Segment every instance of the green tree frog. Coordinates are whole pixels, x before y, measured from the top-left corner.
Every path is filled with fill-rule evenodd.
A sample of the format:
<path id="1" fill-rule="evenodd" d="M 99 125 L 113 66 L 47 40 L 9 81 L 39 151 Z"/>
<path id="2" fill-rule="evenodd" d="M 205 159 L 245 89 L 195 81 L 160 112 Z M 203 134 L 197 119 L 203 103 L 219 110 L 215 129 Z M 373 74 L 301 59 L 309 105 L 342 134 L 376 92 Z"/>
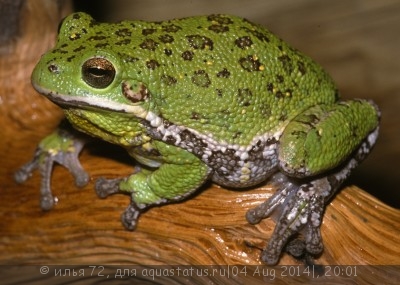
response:
<path id="1" fill-rule="evenodd" d="M 276 193 L 266 201 L 248 211 L 246 217 L 249 223 L 255 224 L 274 213 L 276 227 L 266 247 L 261 253 L 261 260 L 268 264 L 276 264 L 284 250 L 295 256 L 320 254 L 323 249 L 320 230 L 324 209 L 329 200 L 354 168 L 368 155 L 378 136 L 380 112 L 373 102 L 361 99 L 340 101 L 337 89 L 328 74 L 317 64 L 263 28 L 239 17 L 224 15 L 199 16 L 160 22 L 124 21 L 117 23 L 99 23 L 86 13 L 73 13 L 62 22 L 55 48 L 44 54 L 32 73 L 32 82 L 35 89 L 62 108 L 69 123 L 78 131 L 123 147 L 142 166 L 129 177 L 114 179 L 99 179 L 95 186 L 98 196 L 103 197 L 119 192 L 130 193 L 131 201 L 121 218 L 124 226 L 129 230 L 135 229 L 140 214 L 150 207 L 184 200 L 209 179 L 222 186 L 232 188 L 248 188 L 268 181 L 277 187 Z M 32 161 L 23 166 L 15 175 L 17 182 L 24 182 L 36 168 L 42 174 L 41 207 L 46 211 L 55 205 L 50 185 L 51 170 L 55 161 L 63 165 L 74 175 L 78 185 L 88 184 L 88 175 L 78 162 L 78 155 L 86 140 L 64 126 L 44 139 L 40 144 Z"/>

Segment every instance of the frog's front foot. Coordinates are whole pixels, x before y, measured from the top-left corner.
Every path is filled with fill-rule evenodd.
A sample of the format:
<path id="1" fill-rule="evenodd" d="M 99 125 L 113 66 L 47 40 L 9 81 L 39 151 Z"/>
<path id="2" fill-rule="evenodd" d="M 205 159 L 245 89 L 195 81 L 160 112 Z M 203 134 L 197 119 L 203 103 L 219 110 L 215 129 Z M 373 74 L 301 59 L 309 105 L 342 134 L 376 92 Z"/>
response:
<path id="1" fill-rule="evenodd" d="M 119 185 L 124 180 L 123 178 L 111 179 L 100 178 L 96 180 L 95 188 L 97 195 L 101 198 L 105 198 L 108 196 L 121 192 Z M 123 225 L 126 229 L 131 231 L 135 230 L 140 215 L 142 211 L 141 207 L 139 207 L 132 199 L 130 203 L 126 209 L 121 216 L 121 221 Z"/>
<path id="2" fill-rule="evenodd" d="M 249 223 L 255 224 L 272 214 L 276 219 L 277 224 L 268 244 L 261 254 L 261 260 L 271 265 L 276 264 L 284 247 L 287 252 L 296 257 L 300 257 L 304 255 L 310 255 L 314 256 L 320 254 L 323 249 L 323 245 L 320 233 L 320 227 L 326 201 L 332 193 L 332 189 L 326 178 L 317 179 L 301 184 L 293 179 L 287 178 L 284 174 L 278 173 L 273 176 L 272 181 L 275 184 L 280 186 L 277 192 L 268 200 L 255 208 L 248 211 L 246 217 Z M 300 233 L 305 237 L 300 239 Z"/>
<path id="3" fill-rule="evenodd" d="M 120 192 L 119 187 L 119 185 L 122 180 L 122 178 L 112 179 L 106 179 L 102 177 L 101 177 L 96 180 L 95 187 L 96 194 L 97 194 L 99 198 L 105 198 L 109 196 Z"/>
<path id="4" fill-rule="evenodd" d="M 78 156 L 83 147 L 86 142 L 86 138 L 81 138 L 77 137 L 71 132 L 61 129 L 59 129 L 42 140 L 36 150 L 33 159 L 24 165 L 14 174 L 14 178 L 17 183 L 24 183 L 32 174 L 34 170 L 39 169 L 41 176 L 41 184 L 40 191 L 41 195 L 40 200 L 40 205 L 43 210 L 49 210 L 53 208 L 55 201 L 51 189 L 51 174 L 55 163 L 59 163 L 68 169 L 75 178 L 75 184 L 79 187 L 85 186 L 89 181 L 89 176 L 82 167 L 79 161 Z"/>
<path id="5" fill-rule="evenodd" d="M 121 216 L 121 221 L 125 228 L 128 230 L 132 231 L 136 229 L 137 223 L 140 215 L 142 211 L 141 210 L 136 203 L 132 200 L 131 201 L 131 202 Z"/>

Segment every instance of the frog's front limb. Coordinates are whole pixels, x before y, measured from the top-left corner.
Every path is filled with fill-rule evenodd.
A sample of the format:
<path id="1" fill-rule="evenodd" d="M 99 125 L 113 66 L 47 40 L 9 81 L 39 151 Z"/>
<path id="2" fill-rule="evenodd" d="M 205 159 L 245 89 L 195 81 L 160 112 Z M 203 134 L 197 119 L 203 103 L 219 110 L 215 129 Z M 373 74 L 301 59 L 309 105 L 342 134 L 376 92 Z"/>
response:
<path id="1" fill-rule="evenodd" d="M 111 179 L 99 178 L 96 182 L 95 188 L 97 195 L 101 198 L 105 198 L 110 195 L 116 194 L 121 192 L 120 188 L 120 184 L 125 180 L 122 178 Z M 121 221 L 125 228 L 129 230 L 133 230 L 136 228 L 137 222 L 142 211 L 134 201 L 132 198 L 131 202 L 121 217 Z"/>
<path id="2" fill-rule="evenodd" d="M 158 169 L 149 169 L 143 168 L 125 179 L 99 180 L 96 184 L 96 191 L 101 198 L 121 191 L 131 193 L 131 202 L 121 217 L 123 225 L 129 230 L 135 230 L 138 219 L 141 213 L 151 206 L 164 204 L 179 201 L 185 198 L 195 191 L 208 177 L 210 173 L 210 169 L 198 158 L 192 154 L 180 148 L 162 143 L 164 142 L 154 141 L 148 151 L 153 154 L 157 152 L 157 158 L 160 162 Z M 156 163 L 146 158 L 134 156 L 140 161 L 143 162 L 147 161 L 153 167 Z M 143 155 L 143 149 L 139 152 Z"/>
<path id="3" fill-rule="evenodd" d="M 35 152 L 33 159 L 20 168 L 15 174 L 14 178 L 16 182 L 21 183 L 25 182 L 31 175 L 34 170 L 39 169 L 41 176 L 41 184 L 40 191 L 41 195 L 40 200 L 40 205 L 43 210 L 49 210 L 53 208 L 55 201 L 51 189 L 51 174 L 55 163 L 59 163 L 68 169 L 75 178 L 75 184 L 79 187 L 85 186 L 89 181 L 89 176 L 84 170 L 79 161 L 78 156 L 82 149 L 89 139 L 84 135 L 72 129 L 65 121 L 57 130 L 43 139 L 40 143 Z"/>
<path id="4" fill-rule="evenodd" d="M 366 117 L 370 115 L 379 117 L 379 112 L 375 106 L 365 101 L 355 101 L 331 108 L 323 106 L 324 112 L 319 118 L 315 111 L 321 106 L 317 106 L 310 112 L 306 112 L 296 118 L 293 124 L 298 125 L 293 128 L 289 127 L 287 136 L 295 136 L 298 140 L 302 135 L 303 140 L 281 142 L 288 148 L 280 151 L 287 151 L 286 157 L 291 158 L 283 161 L 280 172 L 274 175 L 270 180 L 279 188 L 274 195 L 268 200 L 254 209 L 248 210 L 247 219 L 250 223 L 254 224 L 273 214 L 277 219 L 276 227 L 266 248 L 261 255 L 261 259 L 268 264 L 276 264 L 284 247 L 290 253 L 295 256 L 304 255 L 316 255 L 322 252 L 323 246 L 320 231 L 320 227 L 325 207 L 329 200 L 352 171 L 369 153 L 376 141 L 378 134 L 377 118 L 375 123 L 368 124 Z M 324 155 L 324 149 L 331 147 L 341 147 L 333 140 L 342 139 L 344 134 L 343 145 L 350 136 L 357 137 L 358 141 L 350 143 L 359 146 L 354 150 L 350 149 L 349 158 L 341 157 L 340 149 L 336 153 L 339 157 L 333 158 L 337 161 L 332 164 L 324 164 L 309 158 L 316 154 L 307 152 L 312 149 L 319 151 Z M 354 114 L 347 119 L 329 121 L 335 116 L 353 112 L 358 113 L 361 107 L 361 115 Z M 307 140 L 307 135 L 316 131 L 320 137 L 316 145 Z M 326 135 L 329 131 L 344 132 L 339 134 L 334 134 L 334 138 L 321 138 L 322 134 Z M 314 164 L 326 166 L 322 171 L 327 174 L 321 174 L 318 168 L 307 167 Z M 301 242 L 291 239 L 299 233 L 303 234 L 304 238 Z M 355 124 L 367 126 L 364 130 L 350 128 Z M 344 126 L 336 125 L 336 128 L 331 126 L 339 123 Z M 357 108 L 348 107 L 355 104 Z M 328 108 L 330 114 L 325 115 Z M 330 126 L 334 130 L 326 130 Z M 320 160 L 326 159 L 320 156 Z M 310 154 L 310 157 L 303 157 Z M 334 148 L 331 153 L 335 153 Z"/>

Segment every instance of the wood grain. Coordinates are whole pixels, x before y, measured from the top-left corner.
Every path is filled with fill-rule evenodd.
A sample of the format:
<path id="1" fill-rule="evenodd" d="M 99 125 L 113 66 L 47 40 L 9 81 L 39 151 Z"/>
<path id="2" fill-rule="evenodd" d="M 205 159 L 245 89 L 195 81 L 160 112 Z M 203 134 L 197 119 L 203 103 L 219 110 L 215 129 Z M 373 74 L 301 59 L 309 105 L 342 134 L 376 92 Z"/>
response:
<path id="1" fill-rule="evenodd" d="M 51 1 L 41 0 L 49 8 L 40 15 L 35 14 L 40 5 L 39 1 L 27 1 L 23 10 L 24 30 L 23 36 L 13 43 L 13 48 L 0 55 L 0 121 L 2 138 L 0 142 L 0 195 L 0 264 L 112 264 L 119 265 L 140 264 L 145 265 L 181 264 L 194 265 L 226 264 L 261 265 L 259 259 L 260 249 L 265 246 L 275 225 L 270 218 L 255 226 L 249 225 L 244 216 L 247 210 L 267 199 L 275 190 L 268 185 L 248 191 L 234 191 L 224 189 L 212 184 L 207 184 L 191 199 L 182 203 L 151 209 L 144 213 L 135 232 L 129 232 L 123 229 L 119 219 L 129 200 L 127 196 L 117 195 L 103 199 L 98 199 L 93 189 L 95 179 L 102 176 L 110 178 L 128 175 L 132 170 L 133 162 L 125 156 L 122 150 L 104 143 L 91 145 L 83 151 L 81 158 L 84 168 L 91 174 L 92 182 L 82 189 L 77 189 L 70 174 L 59 166 L 55 169 L 52 184 L 53 191 L 59 202 L 51 212 L 42 212 L 39 207 L 39 176 L 37 172 L 26 184 L 18 185 L 12 180 L 14 171 L 30 158 L 38 142 L 57 125 L 61 115 L 59 109 L 35 93 L 30 86 L 29 77 L 34 64 L 40 56 L 53 42 L 58 21 L 67 11 L 51 5 Z M 366 265 L 400 265 L 400 211 L 384 204 L 355 186 L 344 187 L 327 207 L 322 226 L 322 234 L 325 246 L 323 254 L 315 261 L 319 264 Z M 374 276 L 360 276 L 361 284 L 378 284 L 382 278 L 398 278 L 395 272 L 378 269 Z M 301 264 L 285 254 L 279 264 Z M 14 281 L 28 280 L 21 276 L 14 276 Z M 283 285 L 290 281 L 281 280 Z"/>

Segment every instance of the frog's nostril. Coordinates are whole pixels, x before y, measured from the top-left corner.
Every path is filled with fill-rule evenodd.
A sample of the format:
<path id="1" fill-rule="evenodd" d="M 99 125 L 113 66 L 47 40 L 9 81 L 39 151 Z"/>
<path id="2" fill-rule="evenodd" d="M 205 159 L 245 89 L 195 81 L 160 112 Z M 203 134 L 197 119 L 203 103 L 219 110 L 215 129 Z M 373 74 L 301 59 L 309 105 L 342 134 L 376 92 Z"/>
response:
<path id="1" fill-rule="evenodd" d="M 55 64 L 51 64 L 48 66 L 48 70 L 52 73 L 56 73 L 57 74 L 59 73 L 59 69 L 57 65 Z"/>

